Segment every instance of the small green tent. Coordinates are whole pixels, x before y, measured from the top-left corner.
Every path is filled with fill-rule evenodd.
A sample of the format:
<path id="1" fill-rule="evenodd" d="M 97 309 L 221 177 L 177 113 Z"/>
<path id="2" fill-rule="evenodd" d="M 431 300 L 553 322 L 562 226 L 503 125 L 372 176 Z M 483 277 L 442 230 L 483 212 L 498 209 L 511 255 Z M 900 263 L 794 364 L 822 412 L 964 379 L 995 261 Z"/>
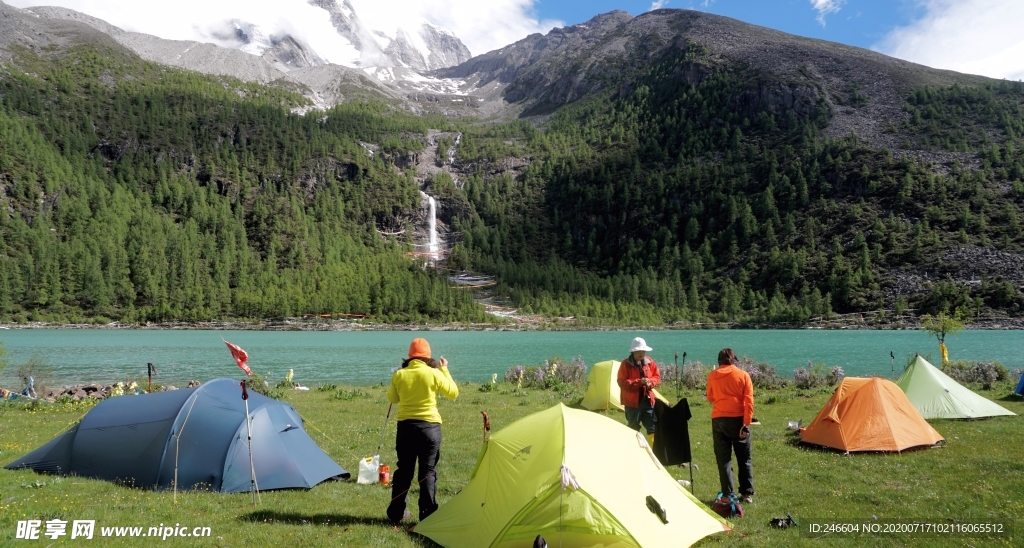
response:
<path id="1" fill-rule="evenodd" d="M 1015 414 L 961 385 L 918 355 L 913 362 L 905 371 L 897 383 L 909 400 L 925 419 L 964 419 L 988 417 Z"/>
<path id="2" fill-rule="evenodd" d="M 581 406 L 592 411 L 615 409 L 620 411 L 624 410 L 620 400 L 620 389 L 617 383 L 617 376 L 621 361 L 617 360 L 609 360 L 594 364 L 588 376 L 588 386 L 586 395 L 582 401 Z M 669 401 L 655 389 L 654 391 L 655 397 L 667 404 L 672 405 Z"/>
<path id="3" fill-rule="evenodd" d="M 606 416 L 558 405 L 516 421 L 491 437 L 481 452 L 469 483 L 453 498 L 416 526 L 415 531 L 446 547 L 529 547 L 537 535 L 543 535 L 550 546 L 653 547 L 691 545 L 703 537 L 728 529 L 728 524 L 689 494 L 657 460 L 643 436 Z M 648 506 L 664 509 L 665 524 Z"/>

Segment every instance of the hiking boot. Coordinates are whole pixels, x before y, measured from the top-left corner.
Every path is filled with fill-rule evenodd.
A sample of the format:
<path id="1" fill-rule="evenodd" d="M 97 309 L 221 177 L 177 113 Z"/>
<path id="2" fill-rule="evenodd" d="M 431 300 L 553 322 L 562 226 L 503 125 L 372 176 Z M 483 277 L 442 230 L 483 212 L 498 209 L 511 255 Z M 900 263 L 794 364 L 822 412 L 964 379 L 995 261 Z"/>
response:
<path id="1" fill-rule="evenodd" d="M 403 512 L 403 516 L 398 522 L 391 520 L 391 524 L 395 527 L 395 530 L 398 530 L 398 526 L 402 523 L 406 523 L 412 520 L 412 514 L 408 509 Z"/>

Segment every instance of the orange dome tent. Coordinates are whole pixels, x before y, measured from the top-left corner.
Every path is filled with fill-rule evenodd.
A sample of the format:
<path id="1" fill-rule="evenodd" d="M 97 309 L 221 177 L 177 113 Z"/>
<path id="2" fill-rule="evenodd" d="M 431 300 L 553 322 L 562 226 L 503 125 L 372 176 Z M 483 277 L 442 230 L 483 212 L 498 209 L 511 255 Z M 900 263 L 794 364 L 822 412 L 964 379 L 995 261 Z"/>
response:
<path id="1" fill-rule="evenodd" d="M 897 385 L 890 381 L 880 378 L 845 378 L 839 385 L 831 398 L 810 425 L 800 431 L 803 442 L 848 451 L 901 451 L 913 447 L 930 446 L 945 439 L 926 422 Z"/>

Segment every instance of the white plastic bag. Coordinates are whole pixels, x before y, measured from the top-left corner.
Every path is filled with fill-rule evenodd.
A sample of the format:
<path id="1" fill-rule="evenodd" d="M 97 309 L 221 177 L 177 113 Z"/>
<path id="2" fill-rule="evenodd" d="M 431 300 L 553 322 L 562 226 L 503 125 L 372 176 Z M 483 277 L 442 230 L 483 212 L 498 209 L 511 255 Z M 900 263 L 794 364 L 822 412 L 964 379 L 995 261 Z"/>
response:
<path id="1" fill-rule="evenodd" d="M 365 458 L 359 461 L 357 482 L 359 484 L 369 484 L 378 483 L 379 479 L 379 472 L 380 458 L 378 454 L 374 456 Z"/>

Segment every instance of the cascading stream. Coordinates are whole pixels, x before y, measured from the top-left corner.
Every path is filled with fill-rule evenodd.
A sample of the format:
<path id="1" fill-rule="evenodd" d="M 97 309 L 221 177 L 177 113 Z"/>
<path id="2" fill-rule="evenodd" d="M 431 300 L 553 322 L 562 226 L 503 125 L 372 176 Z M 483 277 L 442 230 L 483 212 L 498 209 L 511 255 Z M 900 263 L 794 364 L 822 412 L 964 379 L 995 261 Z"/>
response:
<path id="1" fill-rule="evenodd" d="M 438 244 L 436 226 L 436 203 L 434 198 L 428 195 L 429 210 L 428 225 L 429 235 L 428 250 L 431 254 L 435 254 L 439 251 Z"/>

